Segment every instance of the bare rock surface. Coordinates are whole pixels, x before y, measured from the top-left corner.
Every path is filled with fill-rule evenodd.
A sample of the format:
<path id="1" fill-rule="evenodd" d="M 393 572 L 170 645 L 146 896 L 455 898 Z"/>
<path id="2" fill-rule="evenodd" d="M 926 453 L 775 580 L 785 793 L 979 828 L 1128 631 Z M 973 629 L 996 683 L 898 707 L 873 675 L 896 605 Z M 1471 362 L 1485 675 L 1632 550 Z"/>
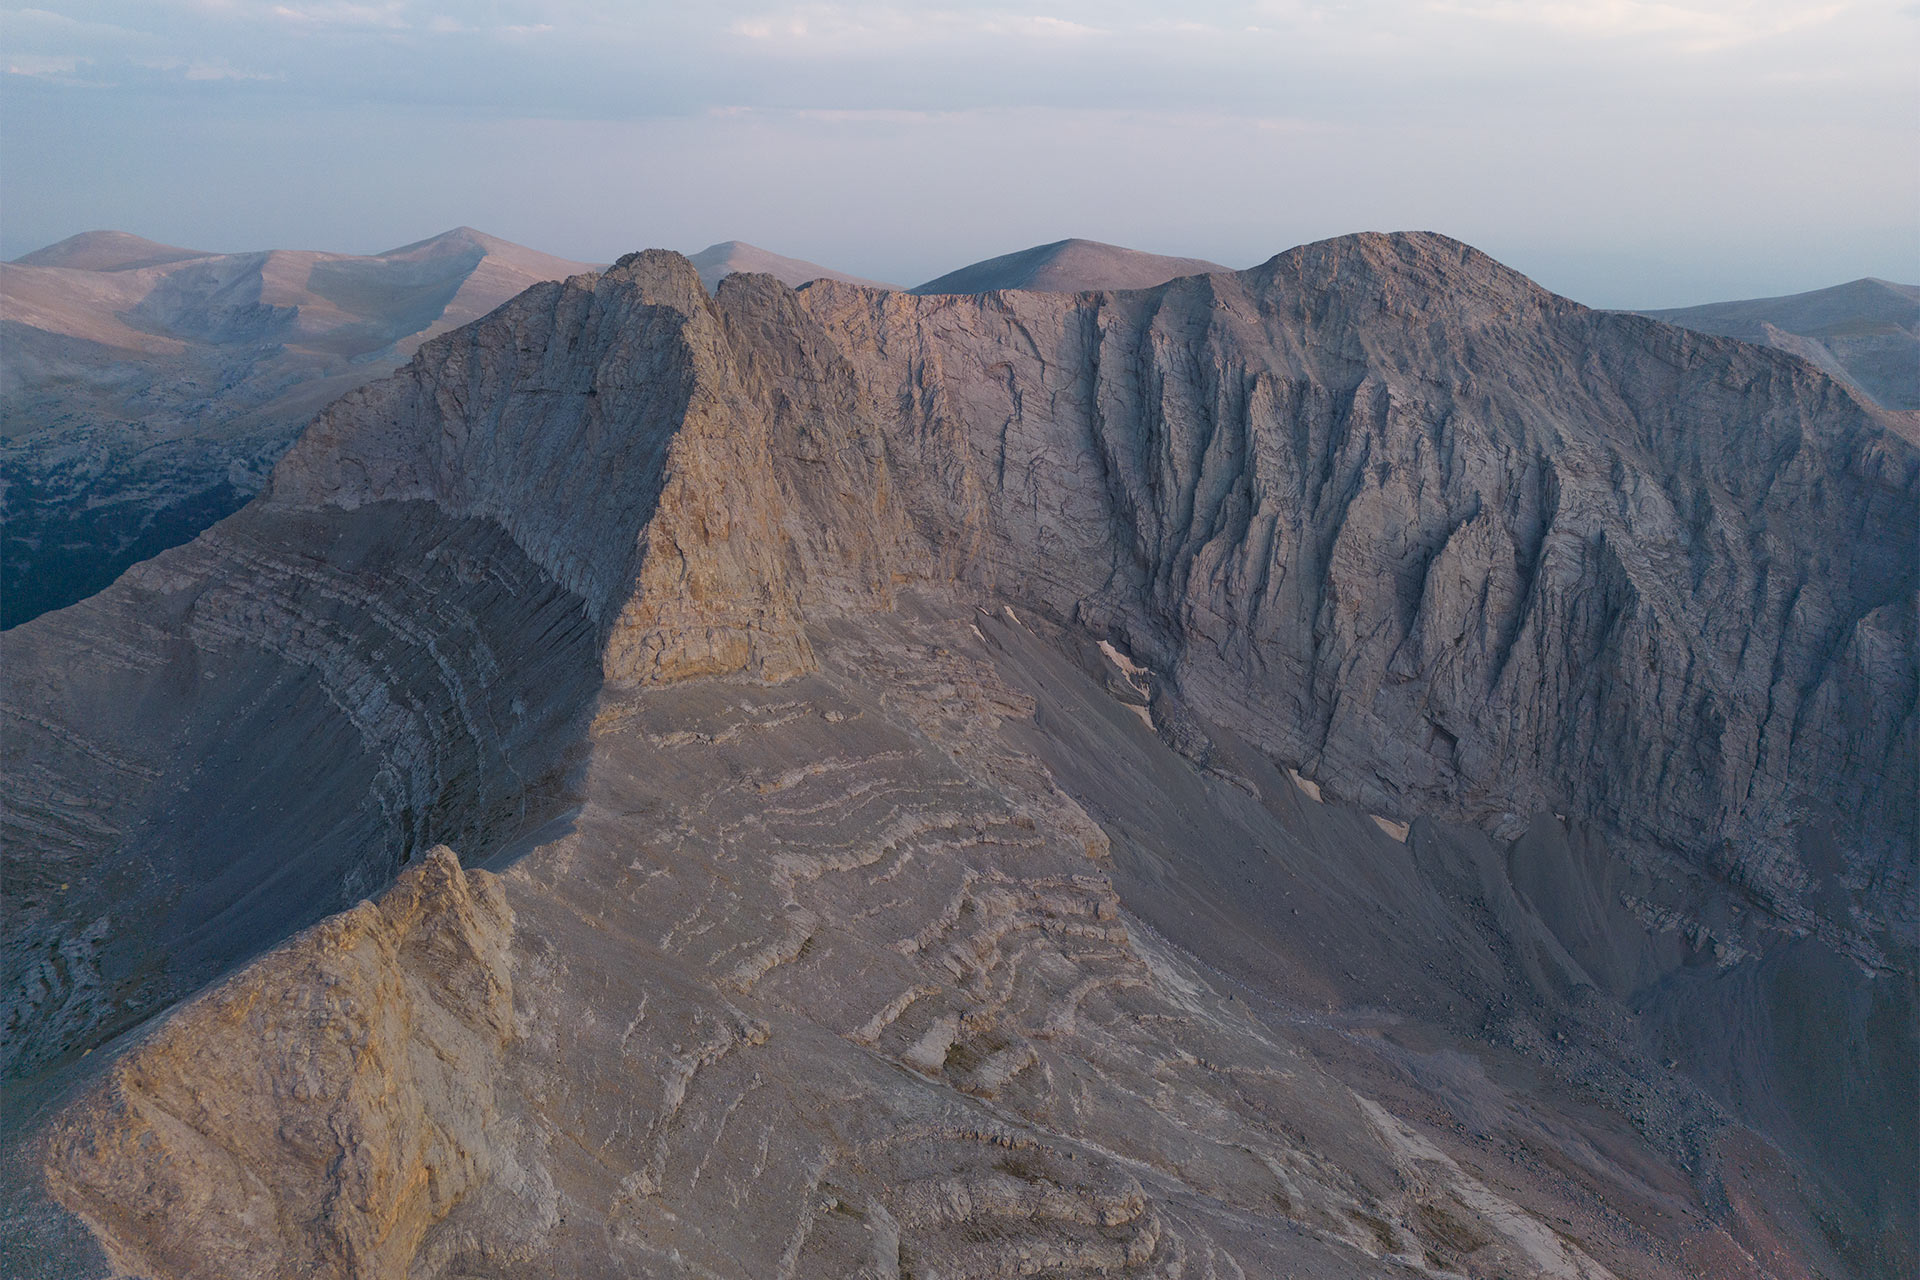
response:
<path id="1" fill-rule="evenodd" d="M 1051 292 L 1073 292 L 1151 288 L 1178 277 L 1228 272 L 1232 269 L 1201 259 L 1158 255 L 1088 240 L 1075 238 L 1038 246 L 970 264 L 916 287 L 912 292 L 923 295 L 984 293 L 998 290 L 1015 289 Z"/>
<path id="2" fill-rule="evenodd" d="M 1672 324 L 1789 351 L 1856 387 L 1888 409 L 1920 411 L 1920 286 L 1865 277 L 1836 287 L 1788 296 L 1717 303 L 1643 313 Z"/>
<path id="3" fill-rule="evenodd" d="M 1901 422 L 1795 356 L 1572 305 L 1441 236 L 1354 236 L 1141 292 L 927 297 L 735 274 L 710 295 L 686 259 L 652 251 L 526 294 L 322 413 L 248 509 L 90 600 L 7 633 L 7 918 L 5 948 L 13 1107 L 0 1183 L 17 1206 L 0 1258 L 22 1276 L 96 1269 L 48 1197 L 79 1210 L 111 1257 L 179 1276 L 195 1248 L 236 1276 L 302 1263 L 355 1275 L 1897 1276 L 1913 1267 L 1915 564 L 1920 455 Z M 198 1085 L 133 1087 L 146 1045 L 223 1045 L 207 1014 L 336 932 L 464 884 L 439 842 L 500 873 L 494 973 L 513 995 L 512 1034 L 482 1036 L 489 1140 L 450 1139 L 460 1192 L 354 1193 L 354 1213 L 223 1217 L 237 1192 L 121 1136 L 139 1097 L 253 1167 L 287 1139 Z M 434 1091 L 352 1086 L 327 1114 L 354 1153 L 386 1150 L 370 1135 L 451 1132 Z M 464 1027 L 499 1027 L 498 1001 L 435 960 L 407 991 Z M 341 1043 L 359 1016 L 343 1008 L 285 1022 L 289 1058 L 223 1053 L 243 1079 Z M 292 1167 L 274 1202 L 312 1207 L 354 1181 Z M 164 1214 L 171 1188 L 213 1184 L 202 1210 Z M 286 950 L 247 958 L 341 908 Z M 108 1056 L 99 1087 L 64 1093 Z"/>
<path id="4" fill-rule="evenodd" d="M 1396 820 L 1443 813 L 1515 838 L 1532 812 L 1569 812 L 1639 842 L 1679 849 L 1755 894 L 1797 927 L 1863 940 L 1885 928 L 1912 945 L 1913 808 L 1906 800 L 1916 737 L 1913 622 L 1916 451 L 1887 416 L 1796 359 L 1570 304 L 1443 237 L 1359 237 L 1294 250 L 1253 271 L 1118 295 L 901 300 L 819 285 L 799 296 L 873 391 L 885 436 L 965 441 L 948 467 L 978 478 L 984 539 L 965 572 L 1105 634 L 1177 681 L 1192 703 L 1340 796 Z M 1823 874 L 1841 880 L 1849 905 L 1830 917 L 1813 907 Z M 1863 934 L 1851 924 L 1856 909 L 1879 918 Z"/>
<path id="5" fill-rule="evenodd" d="M 131 565 L 192 537 L 251 498 L 307 419 L 342 392 L 392 371 L 423 341 L 483 315 L 539 280 L 565 277 L 587 268 L 464 227 L 375 256 L 285 251 L 217 255 L 161 245 L 119 232 L 87 232 L 0 266 L 0 405 L 0 514 L 5 516 L 3 622 L 8 626 L 93 594 Z"/>
<path id="6" fill-rule="evenodd" d="M 600 680 L 596 631 L 579 598 L 545 577 L 496 526 L 389 507 L 356 513 L 244 511 L 194 542 L 136 568 L 113 591 L 8 633 L 5 750 L 6 969 L 0 1040 L 7 1073 L 31 1075 L 137 1023 L 289 933 L 355 903 L 436 842 L 482 843 L 544 818 L 585 703 Z M 514 654 L 537 655 L 538 679 L 503 679 Z"/>
<path id="7" fill-rule="evenodd" d="M 439 845 L 382 894 L 303 933 L 183 1007 L 118 1061 L 98 1090 L 75 1106 L 51 1136 L 49 1170 L 53 1194 L 97 1231 L 116 1270 L 144 1275 L 402 1276 L 457 1207 L 483 1187 L 526 1180 L 512 1161 L 494 1087 L 502 1053 L 515 1036 L 509 950 L 513 917 L 496 880 L 485 871 L 463 872 L 453 852 Z"/>

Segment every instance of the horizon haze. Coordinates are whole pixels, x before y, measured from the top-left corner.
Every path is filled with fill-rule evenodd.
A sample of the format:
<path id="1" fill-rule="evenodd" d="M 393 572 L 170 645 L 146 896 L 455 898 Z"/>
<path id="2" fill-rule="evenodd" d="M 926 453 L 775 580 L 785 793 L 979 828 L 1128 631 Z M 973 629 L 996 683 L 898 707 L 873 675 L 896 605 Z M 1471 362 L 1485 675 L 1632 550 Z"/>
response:
<path id="1" fill-rule="evenodd" d="M 1862 277 L 1920 278 L 1920 154 L 1908 124 L 1920 39 L 1915 7 L 1896 2 L 1535 5 L 1496 3 L 1219 3 L 1166 17 L 1150 5 L 1059 3 L 1042 13 L 989 6 L 723 4 L 688 14 L 653 5 L 491 3 L 485 6 L 96 0 L 5 13 L 8 205 L 0 254 L 10 259 L 84 230 L 110 228 L 223 253 L 296 243 L 367 254 L 466 223 L 568 257 L 601 262 L 652 244 L 696 248 L 734 238 L 869 278 L 913 282 L 966 263 L 1073 236 L 1247 267 L 1294 246 L 1365 229 L 1433 229 L 1479 246 L 1557 291 L 1595 306 L 1647 308 L 1789 294 Z"/>

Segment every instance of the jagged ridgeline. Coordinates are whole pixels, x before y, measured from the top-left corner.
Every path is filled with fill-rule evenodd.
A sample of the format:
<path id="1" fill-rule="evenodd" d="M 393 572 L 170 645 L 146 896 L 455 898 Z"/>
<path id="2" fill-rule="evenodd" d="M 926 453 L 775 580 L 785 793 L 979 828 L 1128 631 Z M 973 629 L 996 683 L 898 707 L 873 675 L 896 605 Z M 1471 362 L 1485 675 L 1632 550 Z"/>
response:
<path id="1" fill-rule="evenodd" d="M 10 1268 L 29 1275 L 110 1262 L 137 1274 L 704 1275 L 1300 1274 L 1903 1275 L 1913 1266 L 1917 430 L 1792 355 L 1574 305 L 1445 237 L 1366 235 L 1132 293 L 927 296 L 735 274 L 709 296 L 688 260 L 656 251 L 529 291 L 322 412 L 250 506 L 90 599 L 6 633 L 6 1069 L 13 1080 Z"/>

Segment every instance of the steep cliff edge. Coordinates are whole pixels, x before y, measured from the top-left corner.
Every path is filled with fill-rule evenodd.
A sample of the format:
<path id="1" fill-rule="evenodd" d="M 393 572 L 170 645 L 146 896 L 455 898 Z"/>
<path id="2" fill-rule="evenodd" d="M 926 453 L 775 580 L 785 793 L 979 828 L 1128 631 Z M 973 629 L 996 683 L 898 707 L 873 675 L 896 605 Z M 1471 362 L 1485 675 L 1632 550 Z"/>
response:
<path id="1" fill-rule="evenodd" d="M 515 1033 L 509 956 L 513 917 L 496 880 L 486 872 L 463 872 L 453 852 L 439 845 L 374 901 L 322 922 L 184 1007 L 118 1062 L 102 1085 L 68 1112 L 52 1137 L 49 1166 L 55 1195 L 96 1229 L 117 1268 L 131 1275 L 403 1275 L 429 1236 L 463 1201 L 497 1181 L 522 1182 L 493 1092 L 501 1054 Z"/>
<path id="2" fill-rule="evenodd" d="M 792 670 L 790 598 L 832 609 L 906 581 L 974 582 L 1094 628 L 1174 674 L 1187 696 L 1338 794 L 1404 819 L 1437 812 L 1516 837 L 1534 812 L 1569 812 L 1733 878 L 1796 926 L 1856 940 L 1889 926 L 1911 946 L 1913 811 L 1887 773 L 1916 748 L 1912 551 L 1920 457 L 1871 407 L 1800 361 L 1565 302 L 1459 243 L 1432 236 L 1361 236 L 1295 250 L 1256 270 L 1128 294 L 915 299 L 822 281 L 797 294 L 745 276 L 723 285 L 711 313 L 690 296 L 667 299 L 695 366 L 671 472 L 684 492 L 663 505 L 639 572 L 654 575 L 619 608 L 673 611 L 721 611 L 690 671 L 763 663 Z M 614 387 L 550 389 L 590 408 L 541 410 L 511 426 L 519 467 L 492 434 L 469 448 L 458 422 L 438 433 L 381 388 L 352 436 L 335 410 L 276 479 L 276 502 L 352 501 L 430 493 L 452 509 L 501 521 L 568 582 L 595 555 L 593 595 L 625 579 L 605 506 L 631 482 L 594 433 L 626 412 Z M 387 436 L 440 449 L 352 484 L 306 476 L 388 448 Z M 667 288 L 665 260 L 633 260 L 593 292 Z M 1836 877 L 1847 908 L 1823 914 L 1812 905 Z M 684 555 L 687 537 L 716 554 Z"/>
<path id="3" fill-rule="evenodd" d="M 1881 414 L 1794 357 L 1578 307 L 1440 236 L 1351 237 L 1140 293 L 929 298 L 733 275 L 709 298 L 686 260 L 654 252 L 529 292 L 322 414 L 249 509 L 88 602 L 8 633 L 8 881 L 26 889 L 6 931 L 12 1070 L 48 1073 L 324 913 L 345 907 L 440 841 L 516 861 L 507 879 L 528 1037 L 505 1069 L 563 1207 L 534 1247 L 550 1269 L 676 1265 L 728 1274 L 904 1274 L 931 1255 L 982 1276 L 1014 1267 L 1371 1274 L 1388 1256 L 1438 1273 L 1653 1274 L 1897 1274 L 1910 1258 L 1913 909 L 1914 607 L 1920 452 Z M 457 1265 L 492 1275 L 482 1231 Z M 1795 1056 L 1814 1032 L 1843 1047 Z"/>
<path id="4" fill-rule="evenodd" d="M 881 403 L 893 401 L 883 438 L 905 439 L 931 415 L 958 418 L 964 465 L 988 498 L 996 547 L 977 577 L 1102 632 L 1176 679 L 1188 698 L 1337 794 L 1400 818 L 1441 813 L 1515 837 L 1533 812 L 1571 812 L 1638 842 L 1668 845 L 1751 891 L 1797 926 L 1855 938 L 1887 928 L 1913 945 L 1911 762 L 1915 755 L 1914 534 L 1920 455 L 1847 391 L 1797 360 L 1567 303 L 1455 241 L 1408 236 L 1351 238 L 1293 251 L 1250 273 L 1185 280 L 1141 294 L 908 301 L 818 285 L 800 296 Z M 1825 917 L 1811 904 L 1824 892 L 1846 904 Z"/>

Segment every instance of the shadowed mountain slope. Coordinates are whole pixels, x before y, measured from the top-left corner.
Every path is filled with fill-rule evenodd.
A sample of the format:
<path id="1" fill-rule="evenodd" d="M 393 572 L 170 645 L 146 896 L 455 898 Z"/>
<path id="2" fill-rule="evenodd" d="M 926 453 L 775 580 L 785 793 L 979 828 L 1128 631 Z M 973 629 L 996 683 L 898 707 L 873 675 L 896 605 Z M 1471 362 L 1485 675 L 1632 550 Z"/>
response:
<path id="1" fill-rule="evenodd" d="M 7 626 L 98 591 L 131 564 L 191 537 L 250 498 L 307 418 L 344 391 L 389 372 L 426 340 L 484 314 L 534 283 L 587 268 L 464 228 L 375 256 L 283 251 L 216 255 L 175 249 L 116 232 L 89 232 L 0 266 L 0 332 L 7 354 L 0 376 L 0 475 L 5 482 L 0 618 Z"/>
<path id="2" fill-rule="evenodd" d="M 926 297 L 736 274 L 710 296 L 687 259 L 655 251 L 528 292 L 320 414 L 249 507 L 88 600 L 6 634 L 7 973 L 9 1270 L 31 1276 L 112 1262 L 148 1274 L 406 1274 L 1009 1275 L 1905 1275 L 1913 1266 L 1915 571 L 1920 455 L 1889 416 L 1794 356 L 1571 304 L 1445 237 L 1362 235 L 1299 248 L 1256 268 L 1133 292 Z"/>
<path id="3" fill-rule="evenodd" d="M 1887 408 L 1920 411 L 1920 287 L 1865 277 L 1847 284 L 1801 294 L 1642 313 L 1684 327 L 1789 351 L 1805 358 L 1837 378 L 1858 387 Z"/>
<path id="4" fill-rule="evenodd" d="M 915 288 L 912 292 L 923 295 L 980 293 L 1008 289 L 1054 292 L 1076 292 L 1151 288 L 1178 277 L 1226 272 L 1231 269 L 1204 260 L 1156 255 L 1082 239 L 1068 239 L 989 259 L 950 272 Z"/>
<path id="5" fill-rule="evenodd" d="M 816 279 L 831 279 L 890 290 L 893 286 L 836 271 L 811 262 L 785 257 L 740 241 L 725 241 L 689 256 L 710 293 L 728 275 L 739 273 L 756 273 L 770 275 L 791 287 L 797 287 Z"/>

